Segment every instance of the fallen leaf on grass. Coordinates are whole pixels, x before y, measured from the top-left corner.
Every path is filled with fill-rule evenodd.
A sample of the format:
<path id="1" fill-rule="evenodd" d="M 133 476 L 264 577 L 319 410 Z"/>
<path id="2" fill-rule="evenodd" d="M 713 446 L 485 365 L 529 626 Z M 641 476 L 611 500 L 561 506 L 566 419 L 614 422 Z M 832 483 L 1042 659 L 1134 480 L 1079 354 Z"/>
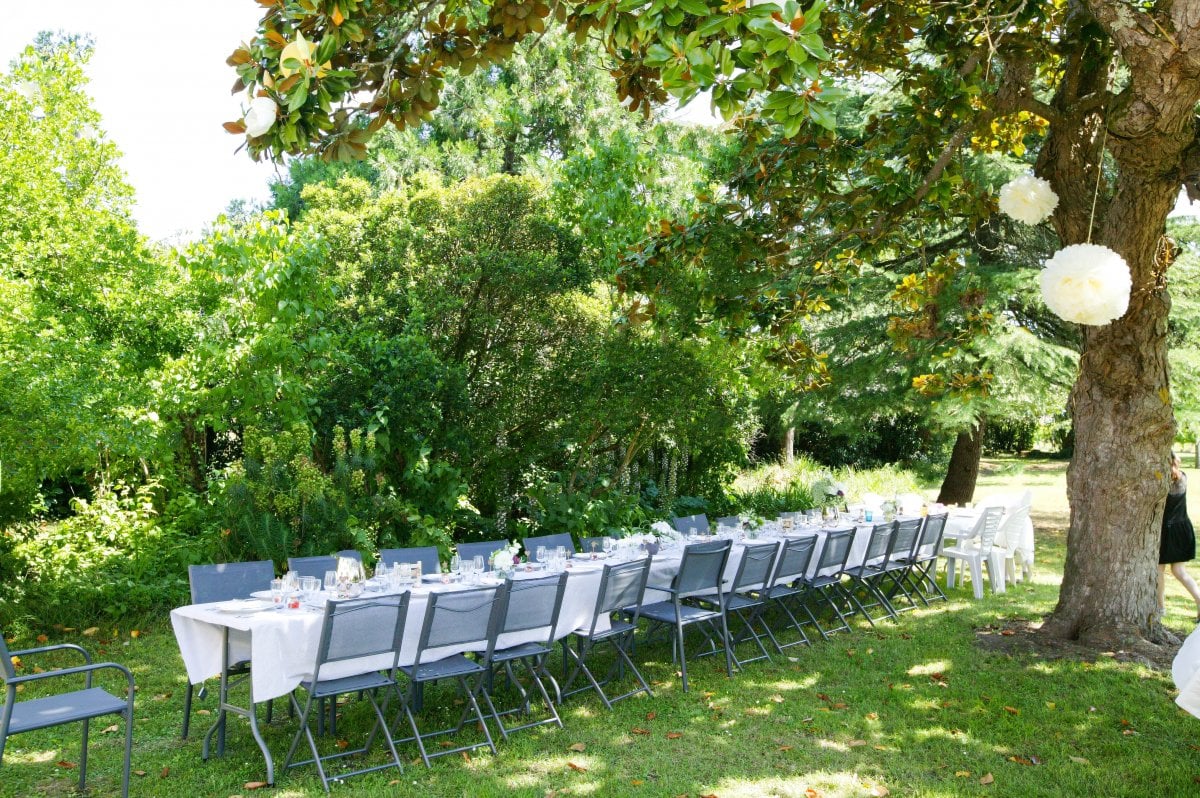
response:
<path id="1" fill-rule="evenodd" d="M 980 785 L 989 785 L 994 782 L 994 778 L 992 774 L 988 773 L 981 777 L 979 781 Z"/>
<path id="2" fill-rule="evenodd" d="M 568 746 L 568 750 L 578 752 L 585 752 L 586 748 L 585 744 L 578 742 Z"/>
<path id="3" fill-rule="evenodd" d="M 113 724 L 108 726 L 101 730 L 101 734 L 105 734 L 114 733 L 119 730 L 119 724 Z"/>
<path id="4" fill-rule="evenodd" d="M 471 760 L 470 753 L 467 751 L 461 751 L 460 754 L 464 761 L 470 764 Z"/>
<path id="5" fill-rule="evenodd" d="M 1015 631 L 1010 629 L 1006 629 L 999 632 L 1003 636 L 1011 636 L 1015 635 Z"/>
<path id="6" fill-rule="evenodd" d="M 269 786 L 268 782 L 260 781 L 251 781 L 244 784 L 244 789 L 249 790 L 255 790 L 263 788 Z"/>
<path id="7" fill-rule="evenodd" d="M 631 785 L 635 787 L 639 787 L 643 785 L 644 781 L 640 779 L 631 779 Z"/>
<path id="8" fill-rule="evenodd" d="M 890 791 L 883 785 L 874 785 L 869 793 L 877 798 L 886 798 L 890 795 Z"/>
<path id="9" fill-rule="evenodd" d="M 196 714 L 201 715 L 210 715 L 212 711 L 205 709 L 199 709 L 201 710 L 196 710 Z"/>
<path id="10" fill-rule="evenodd" d="M 811 787 L 806 789 L 804 795 L 808 798 L 823 798 L 823 793 Z"/>
<path id="11" fill-rule="evenodd" d="M 343 750 L 347 748 L 349 744 L 348 740 L 342 739 L 336 740 L 336 745 L 339 749 Z"/>
<path id="12" fill-rule="evenodd" d="M 860 739 L 855 739 L 847 742 L 847 746 L 853 748 L 867 745 L 867 741 Z"/>
<path id="13" fill-rule="evenodd" d="M 1090 761 L 1086 758 L 1074 756 L 1068 756 L 1069 760 L 1077 764 L 1090 765 Z"/>
<path id="14" fill-rule="evenodd" d="M 964 770 L 959 770 L 955 772 L 955 776 L 961 778 L 970 777 L 972 772 Z"/>
<path id="15" fill-rule="evenodd" d="M 847 704 L 843 702 L 837 702 L 831 705 L 832 710 L 841 710 L 847 708 Z"/>
<path id="16" fill-rule="evenodd" d="M 823 701 L 830 702 L 831 698 L 827 694 L 823 693 L 817 693 L 817 698 Z"/>
<path id="17" fill-rule="evenodd" d="M 164 766 L 161 770 L 159 775 L 160 779 L 164 779 L 168 777 L 170 773 L 170 768 Z"/>
<path id="18" fill-rule="evenodd" d="M 67 769 L 73 769 L 77 766 L 75 763 L 64 760 L 60 760 L 55 764 L 59 767 Z"/>
<path id="19" fill-rule="evenodd" d="M 36 636 L 36 641 L 40 644 L 44 644 L 48 643 L 49 638 L 46 634 L 40 634 Z"/>
<path id="20" fill-rule="evenodd" d="M 634 727 L 631 731 L 632 734 L 639 735 L 648 735 L 652 733 L 648 730 L 640 727 Z"/>
<path id="21" fill-rule="evenodd" d="M 878 720 L 878 713 L 874 712 L 870 712 L 865 715 L 865 718 L 869 720 Z"/>
<path id="22" fill-rule="evenodd" d="M 581 773 L 587 773 L 587 768 L 576 763 L 568 761 L 567 766 L 574 771 Z"/>
<path id="23" fill-rule="evenodd" d="M 783 696 L 777 694 L 770 697 L 770 701 L 777 703 L 783 703 L 785 700 Z"/>
<path id="24" fill-rule="evenodd" d="M 784 752 L 788 751 L 793 750 L 793 746 L 789 745 L 781 745 L 777 747 L 777 751 Z"/>
<path id="25" fill-rule="evenodd" d="M 1003 709 L 1010 714 L 1015 715 L 1019 715 L 1021 711 L 1011 706 L 1004 706 Z"/>
<path id="26" fill-rule="evenodd" d="M 135 770 L 131 772 L 135 775 L 139 777 L 144 777 L 147 775 L 145 770 Z"/>
<path id="27" fill-rule="evenodd" d="M 82 635 L 89 637 L 95 636 L 99 632 L 99 628 L 94 626 L 83 630 Z"/>
<path id="28" fill-rule="evenodd" d="M 651 711 L 646 713 L 645 719 L 648 721 L 654 721 L 657 716 L 657 712 Z"/>
<path id="29" fill-rule="evenodd" d="M 1007 758 L 1009 761 L 1026 766 L 1033 766 L 1041 764 L 1041 760 L 1036 756 L 1032 756 L 1027 758 L 1022 756 L 1011 756 Z"/>
<path id="30" fill-rule="evenodd" d="M 665 735 L 668 740 L 672 740 L 679 739 L 683 736 L 682 733 L 676 732 L 669 732 Z"/>
<path id="31" fill-rule="evenodd" d="M 714 794 L 704 794 L 699 797 L 702 798 L 719 798 Z"/>
<path id="32" fill-rule="evenodd" d="M 1137 730 L 1131 729 L 1124 729 L 1122 732 L 1123 735 L 1128 736 L 1133 736 L 1138 734 Z"/>

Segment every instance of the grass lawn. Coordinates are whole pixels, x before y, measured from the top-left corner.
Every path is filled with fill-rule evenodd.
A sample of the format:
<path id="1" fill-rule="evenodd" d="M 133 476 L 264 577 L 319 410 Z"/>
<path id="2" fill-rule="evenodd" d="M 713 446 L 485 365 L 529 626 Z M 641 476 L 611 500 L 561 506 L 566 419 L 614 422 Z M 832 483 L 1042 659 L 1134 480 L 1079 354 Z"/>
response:
<path id="1" fill-rule="evenodd" d="M 975 603 L 968 587 L 952 592 L 951 601 L 871 628 L 862 621 L 854 632 L 808 648 L 789 649 L 793 657 L 755 663 L 728 681 L 715 657 L 691 661 L 691 692 L 683 694 L 665 645 L 638 651 L 656 695 L 621 702 L 611 713 L 592 697 L 577 696 L 562 707 L 565 730 L 546 727 L 519 733 L 491 754 L 445 757 L 426 770 L 410 744 L 401 748 L 406 770 L 379 772 L 333 787 L 334 795 L 533 796 L 858 796 L 1057 795 L 1143 796 L 1200 794 L 1200 721 L 1175 708 L 1170 675 L 1106 654 L 1091 662 L 1004 654 L 976 643 L 981 636 L 1001 635 L 1008 625 L 1037 619 L 1054 607 L 1062 564 L 1066 510 L 1063 462 L 988 460 L 977 497 L 1026 485 L 1034 489 L 1038 561 L 1033 582 Z M 103 631 L 91 638 L 46 630 L 52 641 L 77 641 L 133 668 L 139 684 L 134 754 L 134 796 L 319 796 L 323 791 L 312 767 L 277 775 L 277 788 L 252 791 L 245 785 L 264 778 L 264 767 L 242 719 L 231 718 L 227 757 L 201 762 L 200 739 L 212 716 L 196 715 L 190 741 L 178 739 L 185 678 L 169 623 L 164 617 Z M 77 775 L 78 733 L 62 728 L 14 737 L 5 752 L 0 795 L 70 795 Z M 118 793 L 121 735 L 94 723 L 89 779 L 93 796 Z M 1190 632 L 1193 608 L 1173 581 L 1168 590 L 1168 626 Z M 344 705 L 338 733 L 355 746 L 367 725 L 361 701 Z M 294 728 L 283 712 L 266 733 L 277 760 L 282 760 Z M 34 639 L 16 639 L 16 649 L 38 645 Z M 426 701 L 436 708 L 436 690 Z"/>

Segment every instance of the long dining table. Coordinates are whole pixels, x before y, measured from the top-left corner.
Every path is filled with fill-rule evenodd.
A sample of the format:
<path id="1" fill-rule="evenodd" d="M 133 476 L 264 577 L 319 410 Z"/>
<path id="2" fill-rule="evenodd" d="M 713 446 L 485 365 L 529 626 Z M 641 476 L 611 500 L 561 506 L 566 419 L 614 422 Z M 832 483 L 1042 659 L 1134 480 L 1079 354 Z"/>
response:
<path id="1" fill-rule="evenodd" d="M 245 717 L 267 764 L 267 783 L 274 783 L 274 761 L 258 726 L 256 704 L 285 696 L 313 674 L 327 597 L 320 593 L 319 601 L 293 609 L 277 609 L 269 599 L 251 597 L 214 603 L 183 606 L 171 611 L 171 621 L 190 683 L 197 684 L 220 677 L 219 714 L 205 737 L 204 753 L 207 758 L 211 734 L 223 725 L 227 712 Z M 624 553 L 576 555 L 567 562 L 568 582 L 553 639 L 558 640 L 590 625 L 598 598 L 604 564 L 648 555 L 629 548 Z M 431 593 L 469 589 L 471 585 L 438 576 L 407 588 L 411 593 L 399 660 L 402 666 L 415 662 L 423 620 Z M 830 529 L 800 525 L 788 530 L 769 523 L 754 537 L 734 540 L 724 574 L 727 588 L 735 576 L 746 544 L 769 540 L 785 540 L 788 536 L 813 535 L 819 537 L 807 575 L 815 576 L 821 548 Z M 654 602 L 667 594 L 658 589 L 670 586 L 681 565 L 682 544 L 652 555 L 645 600 Z M 334 678 L 371 669 L 390 669 L 392 653 L 367 660 L 325 664 L 321 677 Z M 249 695 L 244 705 L 231 701 L 229 664 L 249 661 Z M 547 639 L 544 628 L 500 635 L 497 648 Z M 870 530 L 870 524 L 858 526 L 847 567 L 862 565 Z M 513 580 L 543 577 L 546 571 L 520 565 L 510 574 Z M 424 661 L 465 651 L 448 648 L 421 654 Z M 495 577 L 484 573 L 481 584 L 496 583 Z M 384 591 L 363 593 L 365 597 L 385 595 Z"/>

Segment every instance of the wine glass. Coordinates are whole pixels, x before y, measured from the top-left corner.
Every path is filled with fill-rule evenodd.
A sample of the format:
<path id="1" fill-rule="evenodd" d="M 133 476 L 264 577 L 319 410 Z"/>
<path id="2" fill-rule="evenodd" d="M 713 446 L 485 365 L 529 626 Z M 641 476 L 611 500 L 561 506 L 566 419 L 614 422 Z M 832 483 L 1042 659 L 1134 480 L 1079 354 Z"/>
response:
<path id="1" fill-rule="evenodd" d="M 615 541 L 611 537 L 605 536 L 603 539 L 603 550 L 606 555 L 611 555 L 613 551 L 615 545 Z"/>
<path id="2" fill-rule="evenodd" d="M 460 574 L 462 567 L 462 561 L 461 557 L 458 553 L 454 553 L 450 559 L 449 567 L 452 574 Z"/>
<path id="3" fill-rule="evenodd" d="M 473 568 L 475 573 L 482 574 L 485 569 L 485 563 L 483 555 L 476 555 L 473 559 Z"/>

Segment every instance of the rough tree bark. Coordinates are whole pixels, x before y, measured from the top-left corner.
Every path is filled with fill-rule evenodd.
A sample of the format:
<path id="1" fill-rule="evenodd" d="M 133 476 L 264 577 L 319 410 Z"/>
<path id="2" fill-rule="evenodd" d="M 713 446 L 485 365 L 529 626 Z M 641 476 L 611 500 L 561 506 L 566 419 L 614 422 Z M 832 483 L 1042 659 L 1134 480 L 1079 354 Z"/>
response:
<path id="1" fill-rule="evenodd" d="M 986 424 L 986 419 L 981 418 L 974 428 L 960 432 L 956 439 L 946 473 L 937 498 L 937 502 L 949 505 L 969 503 L 972 499 L 977 481 Z"/>
<path id="2" fill-rule="evenodd" d="M 795 426 L 788 426 L 785 431 L 781 448 L 781 458 L 783 466 L 791 466 L 794 462 L 794 450 L 795 430 Z"/>
<path id="3" fill-rule="evenodd" d="M 1160 3 L 1153 19 L 1116 0 L 1086 0 L 1081 6 L 1103 29 L 1076 27 L 1068 44 L 1069 73 L 1053 103 L 1063 116 L 1053 121 L 1037 170 L 1054 184 L 1057 193 L 1076 202 L 1055 213 L 1055 224 L 1064 244 L 1085 242 L 1092 226 L 1089 203 L 1078 202 L 1080 189 L 1093 181 L 1104 141 L 1117 167 L 1109 201 L 1100 201 L 1091 240 L 1116 250 L 1130 265 L 1133 288 L 1128 313 L 1110 325 L 1086 328 L 1078 378 L 1070 397 L 1076 438 L 1068 479 L 1071 517 L 1064 577 L 1058 605 L 1043 628 L 1044 633 L 1103 646 L 1129 645 L 1143 639 L 1161 640 L 1161 629 L 1155 621 L 1155 578 L 1160 522 L 1166 491 L 1166 459 L 1175 433 L 1166 359 L 1166 323 L 1170 305 L 1164 277 L 1171 250 L 1164 242 L 1165 221 L 1185 177 L 1185 162 L 1197 142 L 1194 109 L 1200 97 L 1200 10 L 1195 3 Z M 1105 109 L 1088 102 L 1107 81 L 1110 45 L 1130 68 L 1130 83 Z"/>

